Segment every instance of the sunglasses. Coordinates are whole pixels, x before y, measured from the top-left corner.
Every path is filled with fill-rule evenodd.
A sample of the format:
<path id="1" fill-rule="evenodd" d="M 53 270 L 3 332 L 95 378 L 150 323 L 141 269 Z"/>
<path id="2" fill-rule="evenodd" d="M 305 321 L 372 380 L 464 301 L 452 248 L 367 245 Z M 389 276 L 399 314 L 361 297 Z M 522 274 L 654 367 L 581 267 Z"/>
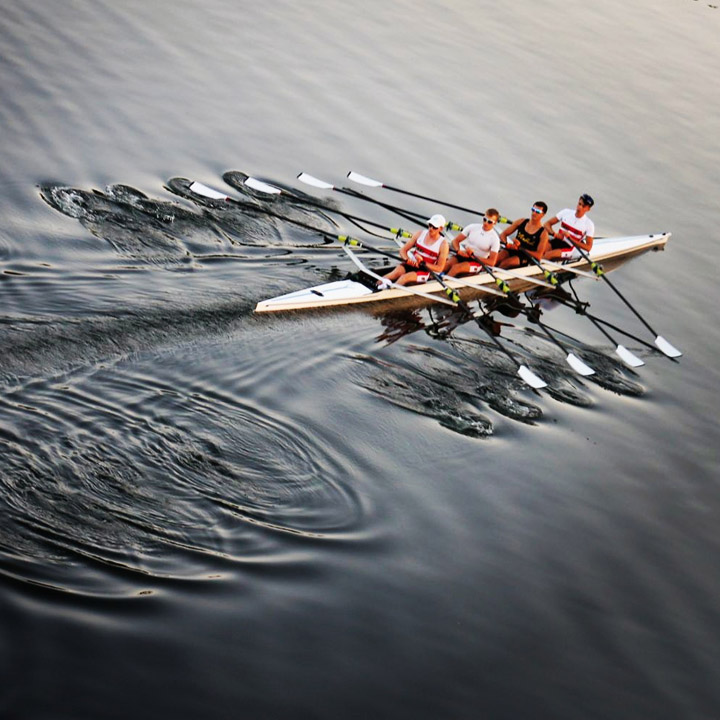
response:
<path id="1" fill-rule="evenodd" d="M 494 219 L 484 218 L 483 222 L 486 224 L 490 224 L 493 225 L 498 221 Z"/>
<path id="2" fill-rule="evenodd" d="M 428 224 L 428 228 L 431 229 L 439 230 L 442 229 L 438 226 L 436 226 L 429 224 Z"/>
<path id="3" fill-rule="evenodd" d="M 544 212 L 545 211 L 539 208 L 533 207 L 531 208 L 532 212 L 538 214 L 543 214 Z"/>

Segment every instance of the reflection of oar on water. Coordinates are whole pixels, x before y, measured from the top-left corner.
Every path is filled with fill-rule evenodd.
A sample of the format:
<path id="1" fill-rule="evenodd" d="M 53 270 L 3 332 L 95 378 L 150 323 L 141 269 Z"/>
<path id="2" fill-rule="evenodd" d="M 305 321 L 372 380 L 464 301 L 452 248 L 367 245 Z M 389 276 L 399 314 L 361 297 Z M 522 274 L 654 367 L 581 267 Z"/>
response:
<path id="1" fill-rule="evenodd" d="M 641 322 L 655 337 L 654 341 L 657 348 L 667 356 L 673 358 L 679 357 L 683 354 L 663 337 L 658 334 L 649 324 L 637 310 L 625 297 L 603 271 L 602 265 L 592 260 L 585 250 L 578 245 L 575 241 L 570 238 L 564 238 L 570 240 L 582 257 L 589 263 L 594 273 L 603 279 L 616 294 L 635 315 Z"/>

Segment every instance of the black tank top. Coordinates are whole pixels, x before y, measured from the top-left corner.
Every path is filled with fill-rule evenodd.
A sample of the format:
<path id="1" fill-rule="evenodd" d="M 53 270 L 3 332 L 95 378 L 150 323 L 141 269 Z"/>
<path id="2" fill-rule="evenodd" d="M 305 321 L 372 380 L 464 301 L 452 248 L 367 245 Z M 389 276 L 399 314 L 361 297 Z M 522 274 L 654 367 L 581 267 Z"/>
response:
<path id="1" fill-rule="evenodd" d="M 525 219 L 522 225 L 516 231 L 516 239 L 522 246 L 526 250 L 537 251 L 544 228 L 541 226 L 535 233 L 529 233 L 526 229 L 529 219 Z"/>

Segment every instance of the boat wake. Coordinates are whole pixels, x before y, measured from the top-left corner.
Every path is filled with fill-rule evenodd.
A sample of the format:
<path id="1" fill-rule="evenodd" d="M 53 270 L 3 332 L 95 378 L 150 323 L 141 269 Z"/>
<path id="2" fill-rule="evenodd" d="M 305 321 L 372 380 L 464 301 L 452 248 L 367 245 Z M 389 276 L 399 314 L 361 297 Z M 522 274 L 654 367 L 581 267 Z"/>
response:
<path id="1" fill-rule="evenodd" d="M 336 225 L 320 208 L 282 201 L 273 202 L 246 194 L 230 202 L 209 198 L 192 191 L 193 182 L 182 178 L 171 178 L 165 188 L 194 204 L 190 208 L 175 202 L 150 198 L 140 190 L 124 184 L 109 185 L 104 191 L 89 190 L 56 184 L 39 185 L 39 196 L 52 208 L 76 220 L 93 235 L 107 242 L 119 254 L 148 264 L 168 269 L 194 269 L 196 260 L 211 254 L 239 255 L 245 247 L 272 248 L 326 247 L 330 242 L 321 232 L 336 231 Z M 288 227 L 294 221 L 301 222 L 304 227 Z"/>

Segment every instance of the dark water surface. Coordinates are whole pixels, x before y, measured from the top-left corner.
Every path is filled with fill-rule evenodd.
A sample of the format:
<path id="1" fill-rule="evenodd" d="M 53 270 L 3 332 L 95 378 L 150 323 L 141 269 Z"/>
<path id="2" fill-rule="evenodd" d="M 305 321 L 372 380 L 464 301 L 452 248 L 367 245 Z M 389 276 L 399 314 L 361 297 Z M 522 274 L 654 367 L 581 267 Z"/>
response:
<path id="1" fill-rule="evenodd" d="M 0 24 L 0 718 L 53 718 L 715 718 L 720 714 L 718 412 L 717 229 L 720 10 L 705 2 L 468 2 L 267 3 L 8 0 Z M 263 317 L 252 310 L 264 298 L 345 276 L 350 265 L 344 254 L 292 220 L 337 233 L 359 229 L 306 205 L 244 196 L 222 180 L 228 170 L 242 171 L 294 187 L 301 170 L 342 186 L 350 169 L 417 192 L 516 217 L 542 197 L 555 212 L 590 191 L 598 236 L 673 232 L 666 253 L 645 255 L 612 277 L 658 331 L 685 351 L 679 363 L 625 339 L 647 364 L 632 372 L 615 359 L 612 345 L 581 316 L 560 307 L 546 321 L 573 336 L 569 347 L 599 371 L 590 379 L 572 374 L 558 349 L 520 318 L 501 317 L 503 341 L 550 382 L 546 391 L 531 392 L 479 328 L 442 309 L 352 310 Z M 576 284 L 595 312 L 648 341 L 653 338 L 603 283 Z M 191 178 L 233 195 L 238 203 L 195 203 L 170 191 L 172 178 Z M 388 225 L 399 219 L 361 200 L 305 189 L 317 198 Z M 368 194 L 429 214 L 442 208 L 377 191 Z"/>

